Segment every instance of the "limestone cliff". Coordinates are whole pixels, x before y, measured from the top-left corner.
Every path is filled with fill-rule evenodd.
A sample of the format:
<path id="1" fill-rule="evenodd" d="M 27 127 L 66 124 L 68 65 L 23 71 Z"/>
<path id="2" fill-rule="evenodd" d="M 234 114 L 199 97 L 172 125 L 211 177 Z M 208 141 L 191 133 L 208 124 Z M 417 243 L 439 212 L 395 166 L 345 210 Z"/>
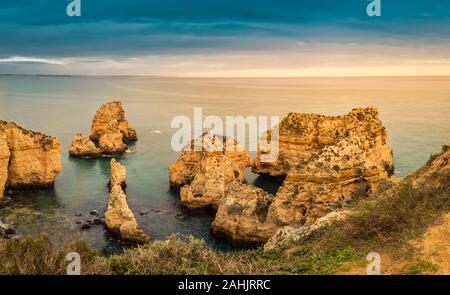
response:
<path id="1" fill-rule="evenodd" d="M 258 153 L 253 170 L 256 173 L 274 176 L 286 176 L 292 168 L 303 168 L 312 164 L 318 168 L 322 165 L 328 165 L 322 169 L 349 169 L 355 164 L 366 169 L 376 169 L 379 174 L 392 174 L 393 170 L 392 152 L 387 143 L 387 133 L 378 117 L 378 111 L 373 108 L 358 108 L 343 116 L 328 116 L 313 114 L 289 113 L 276 127 L 279 131 L 279 156 L 277 161 L 271 162 L 262 162 L 261 158 L 262 152 Z M 270 138 L 271 129 L 268 133 Z"/>
<path id="2" fill-rule="evenodd" d="M 375 189 L 380 180 L 389 178 L 393 170 L 393 162 L 392 151 L 386 142 L 387 134 L 378 117 L 378 112 L 371 108 L 355 109 L 347 115 L 332 117 L 319 115 L 291 113 L 281 121 L 278 127 L 280 131 L 279 158 L 275 161 L 265 163 L 261 161 L 262 151 L 258 155 L 252 170 L 261 174 L 273 176 L 287 176 L 267 210 L 264 224 L 248 222 L 247 214 L 242 215 L 242 223 L 233 224 L 229 220 L 238 219 L 238 215 L 222 208 L 228 208 L 226 202 L 221 203 L 213 227 L 220 228 L 220 233 L 227 233 L 230 239 L 247 240 L 254 242 L 264 242 L 278 229 L 286 225 L 301 226 L 313 224 L 317 219 L 344 206 L 354 198 L 366 195 L 368 191 Z M 240 195 L 243 200 L 251 197 L 252 193 L 248 190 L 241 190 Z M 252 230 L 236 230 L 237 226 L 243 223 L 250 227 L 253 223 Z M 229 198 L 226 192 L 225 201 Z M 236 194 L 230 190 L 231 195 Z"/>
<path id="3" fill-rule="evenodd" d="M 130 142 L 137 141 L 137 136 L 136 132 L 126 119 L 122 103 L 118 101 L 114 101 L 102 105 L 96 112 L 92 122 L 91 131 L 89 138 L 79 134 L 74 137 L 71 143 L 69 150 L 70 155 L 76 157 L 82 157 L 95 158 L 104 155 L 119 155 L 124 153 L 128 147 L 125 142 Z"/>
<path id="4" fill-rule="evenodd" d="M 121 186 L 126 182 L 126 168 L 117 161 L 113 159 L 111 161 L 111 189 L 109 193 L 107 210 L 105 214 L 105 223 L 107 228 L 111 231 L 119 235 L 124 240 L 139 242 L 148 242 L 152 239 L 140 228 L 134 215 L 130 209 L 127 202 L 127 197 Z"/>
<path id="5" fill-rule="evenodd" d="M 50 187 L 54 184 L 55 178 L 61 170 L 60 143 L 56 138 L 32 131 L 26 130 L 12 123 L 0 121 L 0 190 L 2 193 L 5 186 L 12 189 L 43 188 Z M 5 182 L 5 171 L 7 171 L 7 178 Z"/>
<path id="6" fill-rule="evenodd" d="M 10 155 L 10 151 L 7 144 L 6 140 L 6 136 L 4 133 L 0 133 L 0 202 L 2 201 L 4 194 L 5 185 L 6 185 L 8 178 L 8 170 Z"/>
<path id="7" fill-rule="evenodd" d="M 436 190 L 448 187 L 450 187 L 450 146 L 444 145 L 441 153 L 433 156 L 430 159 L 423 167 L 416 172 L 411 175 L 408 179 L 412 181 L 413 187 L 422 191 L 427 192 Z"/>
<path id="8" fill-rule="evenodd" d="M 436 192 L 443 191 L 447 191 L 450 187 L 450 150 L 448 146 L 444 146 L 441 153 L 431 157 L 429 161 L 423 167 L 400 181 L 393 181 L 393 186 L 389 189 L 381 193 L 373 193 L 371 202 L 384 202 L 385 199 L 393 196 L 406 185 L 411 184 L 413 189 L 417 192 L 429 195 L 434 197 Z M 280 228 L 269 240 L 264 246 L 264 251 L 276 251 L 286 249 L 302 242 L 307 237 L 319 229 L 340 221 L 355 213 L 352 209 L 342 209 L 331 213 L 319 218 L 313 222 L 307 222 L 303 225 L 293 224 Z"/>

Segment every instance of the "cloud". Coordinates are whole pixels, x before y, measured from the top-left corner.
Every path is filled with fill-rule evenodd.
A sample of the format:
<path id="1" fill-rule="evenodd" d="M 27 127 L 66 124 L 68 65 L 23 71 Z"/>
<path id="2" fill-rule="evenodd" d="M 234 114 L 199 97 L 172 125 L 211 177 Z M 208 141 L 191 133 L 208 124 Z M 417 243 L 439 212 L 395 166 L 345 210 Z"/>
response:
<path id="1" fill-rule="evenodd" d="M 33 57 L 15 56 L 11 56 L 13 57 L 1 58 L 0 59 L 0 63 L 40 63 L 54 65 L 63 65 L 68 63 L 63 60 L 42 58 Z"/>
<path id="2" fill-rule="evenodd" d="M 367 0 L 318 0 L 314 1 L 280 0 L 213 1 L 209 0 L 127 0 L 82 0 L 82 17 L 67 17 L 65 10 L 68 1 L 37 0 L 0 1 L 0 73 L 84 73 L 91 74 L 116 72 L 127 73 L 173 74 L 192 72 L 192 68 L 219 69 L 239 68 L 243 61 L 236 62 L 236 53 L 244 54 L 250 62 L 258 57 L 270 60 L 272 69 L 277 63 L 288 68 L 291 64 L 299 66 L 298 62 L 287 58 L 301 59 L 303 63 L 317 52 L 321 54 L 320 61 L 327 65 L 333 57 L 343 63 L 351 63 L 355 56 L 361 63 L 365 60 L 360 55 L 367 55 L 365 63 L 369 63 L 374 59 L 380 62 L 392 61 L 385 48 L 399 60 L 404 58 L 428 60 L 426 53 L 434 60 L 447 60 L 449 51 L 450 21 L 450 2 L 446 0 L 427 1 L 417 0 L 383 2 L 382 17 L 370 19 L 366 14 Z M 248 69 L 261 67 L 256 62 L 248 65 Z M 198 56 L 206 57 L 200 62 Z M 156 63 L 161 66 L 149 67 Z M 190 60 L 195 55 L 196 61 Z M 319 64 L 319 59 L 312 59 Z M 215 59 L 219 55 L 222 59 Z"/>

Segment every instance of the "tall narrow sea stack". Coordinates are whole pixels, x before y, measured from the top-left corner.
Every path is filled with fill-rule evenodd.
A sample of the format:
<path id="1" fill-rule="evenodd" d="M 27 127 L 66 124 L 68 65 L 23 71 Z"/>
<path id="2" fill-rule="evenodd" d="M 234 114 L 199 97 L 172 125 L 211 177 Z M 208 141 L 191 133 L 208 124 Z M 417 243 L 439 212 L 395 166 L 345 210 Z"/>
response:
<path id="1" fill-rule="evenodd" d="M 108 206 L 105 215 L 105 219 L 106 227 L 111 231 L 119 235 L 123 240 L 146 243 L 151 241 L 151 238 L 140 228 L 134 215 L 130 209 L 127 202 L 127 197 L 122 187 L 124 187 L 126 182 L 126 168 L 116 160 L 112 158 L 111 163 L 111 172 L 110 187 L 111 187 L 108 198 Z"/>

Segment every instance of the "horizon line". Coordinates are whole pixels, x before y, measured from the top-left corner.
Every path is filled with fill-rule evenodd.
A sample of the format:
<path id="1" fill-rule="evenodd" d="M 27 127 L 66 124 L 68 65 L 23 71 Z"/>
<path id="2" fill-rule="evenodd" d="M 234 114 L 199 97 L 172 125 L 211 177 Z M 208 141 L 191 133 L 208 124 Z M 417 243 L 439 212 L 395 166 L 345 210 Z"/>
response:
<path id="1" fill-rule="evenodd" d="M 450 74 L 439 74 L 417 75 L 413 74 L 407 75 L 398 75 L 394 74 L 390 75 L 359 75 L 351 76 L 353 75 L 330 76 L 313 76 L 315 75 L 307 76 L 237 76 L 233 77 L 227 76 L 187 76 L 165 75 L 106 75 L 84 74 L 16 74 L 0 73 L 0 77 L 9 76 L 37 77 L 100 77 L 135 78 L 168 78 L 191 79 L 242 79 L 246 78 L 251 79 L 273 79 L 280 78 L 278 79 L 295 78 L 369 78 L 406 77 L 450 77 Z"/>

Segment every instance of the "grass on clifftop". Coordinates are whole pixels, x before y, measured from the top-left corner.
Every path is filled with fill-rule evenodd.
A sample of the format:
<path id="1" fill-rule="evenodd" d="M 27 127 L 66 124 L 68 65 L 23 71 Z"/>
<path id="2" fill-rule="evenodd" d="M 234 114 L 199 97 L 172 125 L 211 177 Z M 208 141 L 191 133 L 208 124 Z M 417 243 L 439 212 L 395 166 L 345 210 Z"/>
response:
<path id="1" fill-rule="evenodd" d="M 395 249 L 398 254 L 408 256 L 414 260 L 405 273 L 417 274 L 435 267 L 428 262 L 418 260 L 406 242 L 421 236 L 426 228 L 450 210 L 450 175 L 440 189 L 429 192 L 414 189 L 407 180 L 395 188 L 386 192 L 382 197 L 374 195 L 353 205 L 353 209 L 356 213 L 346 220 L 336 223 L 313 234 L 300 245 L 295 245 L 283 252 L 265 253 L 261 249 L 232 252 L 222 252 L 211 249 L 203 241 L 190 237 L 173 236 L 168 239 L 126 250 L 123 254 L 106 257 L 100 256 L 84 241 L 78 242 L 57 253 L 52 252 L 51 244 L 46 237 L 28 238 L 17 240 L 0 241 L 0 274 L 66 274 L 65 254 L 75 251 L 80 253 L 82 264 L 81 268 L 82 274 L 123 274 L 127 275 L 142 274 L 330 274 L 345 270 L 345 265 L 349 262 L 363 261 L 368 253 L 374 251 L 379 252 Z"/>

